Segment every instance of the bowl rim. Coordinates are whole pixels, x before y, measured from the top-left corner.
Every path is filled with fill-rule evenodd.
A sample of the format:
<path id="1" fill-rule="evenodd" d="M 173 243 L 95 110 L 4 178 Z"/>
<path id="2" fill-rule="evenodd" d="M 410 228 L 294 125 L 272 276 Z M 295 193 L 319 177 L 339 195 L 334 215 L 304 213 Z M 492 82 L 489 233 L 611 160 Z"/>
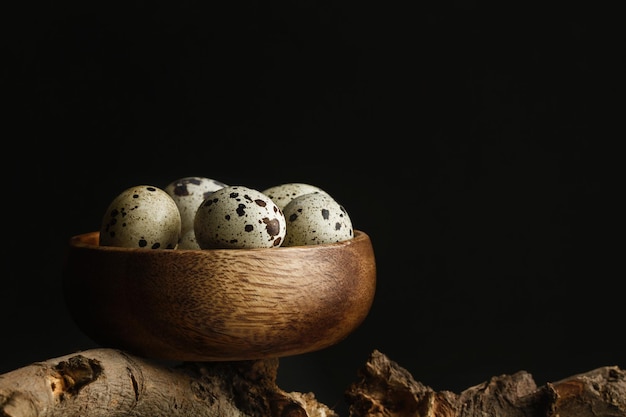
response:
<path id="1" fill-rule="evenodd" d="M 91 243 L 91 240 L 98 242 L 100 231 L 94 231 L 86 232 L 74 235 L 69 238 L 69 246 L 73 248 L 79 248 L 110 252 L 116 252 L 131 253 L 135 252 L 144 253 L 205 253 L 209 252 L 214 253 L 227 252 L 232 254 L 235 250 L 239 253 L 251 252 L 280 251 L 297 251 L 347 246 L 362 240 L 372 238 L 365 232 L 358 229 L 353 229 L 353 237 L 342 241 L 320 244 L 289 246 L 280 246 L 268 248 L 229 248 L 207 249 L 170 249 L 162 248 L 156 249 L 133 247 L 108 246 Z"/>

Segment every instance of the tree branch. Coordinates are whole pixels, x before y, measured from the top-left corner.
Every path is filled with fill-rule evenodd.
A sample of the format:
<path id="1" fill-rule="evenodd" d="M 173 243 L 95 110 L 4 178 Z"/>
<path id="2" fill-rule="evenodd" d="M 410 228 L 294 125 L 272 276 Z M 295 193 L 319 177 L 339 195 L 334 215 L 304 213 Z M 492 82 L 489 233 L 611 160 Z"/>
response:
<path id="1" fill-rule="evenodd" d="M 74 417 L 140 417 L 144 416 L 205 417 L 339 417 L 334 411 L 317 401 L 313 393 L 284 392 L 276 384 L 278 359 L 224 362 L 189 362 L 172 365 L 151 361 L 114 349 L 93 349 L 37 363 L 0 375 L 0 417 Z M 357 375 L 358 380 L 346 388 L 345 397 L 351 417 L 482 417 L 486 416 L 531 417 L 626 417 L 626 371 L 614 366 L 607 366 L 538 387 L 529 373 L 520 371 L 512 375 L 495 376 L 483 383 L 469 388 L 458 394 L 448 391 L 437 392 L 414 379 L 410 373 L 378 351 L 374 351 Z"/>
<path id="2" fill-rule="evenodd" d="M 237 417 L 260 416 L 284 417 L 315 416 L 337 417 L 333 411 L 316 401 L 312 394 L 286 393 L 275 385 L 279 359 L 235 362 L 202 362 L 184 363 L 171 367 L 134 356 L 119 350 L 109 349 L 94 349 L 37 363 L 0 375 L 0 416 L 21 417 L 31 416 L 46 417 L 83 417 L 152 416 L 207 417 L 230 416 Z"/>
<path id="3" fill-rule="evenodd" d="M 488 381 L 469 388 L 457 395 L 448 391 L 437 392 L 415 380 L 407 371 L 378 351 L 374 351 L 365 365 L 358 373 L 360 380 L 352 384 L 346 392 L 346 400 L 349 404 L 351 417 L 415 416 L 434 417 L 468 417 L 491 416 L 524 417 L 626 417 L 626 372 L 615 366 L 600 368 L 537 388 L 531 375 L 523 370 L 511 375 L 494 376 Z"/>

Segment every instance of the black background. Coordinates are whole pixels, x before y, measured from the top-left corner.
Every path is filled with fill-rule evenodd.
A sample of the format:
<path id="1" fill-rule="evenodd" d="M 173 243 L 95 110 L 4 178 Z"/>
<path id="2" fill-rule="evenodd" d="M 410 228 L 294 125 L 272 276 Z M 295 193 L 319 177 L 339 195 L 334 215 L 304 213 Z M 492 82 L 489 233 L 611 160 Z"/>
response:
<path id="1" fill-rule="evenodd" d="M 611 198 L 623 189 L 610 185 L 615 176 L 608 139 L 620 137 L 608 127 L 624 116 L 610 103 L 620 75 L 613 11 L 576 6 L 455 2 L 414 9 L 387 2 L 270 2 L 205 5 L 198 2 L 57 2 L 16 6 L 3 12 L 3 97 L 7 104 L 2 167 L 7 187 L 3 220 L 9 223 L 0 314 L 2 318 L 0 372 L 96 346 L 76 328 L 65 308 L 60 284 L 63 256 L 69 236 L 98 229 L 106 206 L 122 189 L 142 183 L 162 186 L 179 177 L 197 175 L 261 189 L 284 182 L 307 182 L 324 188 L 349 210 L 354 227 L 370 234 L 377 258 L 377 295 L 368 318 L 349 338 L 326 350 L 280 360 L 279 384 L 283 389 L 315 392 L 320 401 L 343 411 L 343 393 L 372 351 L 377 348 L 433 389 L 459 391 L 496 375 L 526 370 L 541 384 L 605 365 L 626 366 L 625 311 L 616 238 L 617 215 Z"/>

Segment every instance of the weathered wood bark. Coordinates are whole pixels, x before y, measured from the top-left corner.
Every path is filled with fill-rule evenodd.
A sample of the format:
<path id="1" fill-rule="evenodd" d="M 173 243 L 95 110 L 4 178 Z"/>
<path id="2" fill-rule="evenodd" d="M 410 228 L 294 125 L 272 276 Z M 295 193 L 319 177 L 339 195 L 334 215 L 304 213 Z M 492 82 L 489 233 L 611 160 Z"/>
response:
<path id="1" fill-rule="evenodd" d="M 276 384 L 278 358 L 253 361 L 180 363 L 173 365 L 149 361 L 115 349 L 93 349 L 37 363 L 0 375 L 0 417 L 48 416 L 113 417 L 121 416 L 140 417 L 176 416 L 291 417 L 339 417 L 334 411 L 317 401 L 313 393 L 284 392 Z M 527 372 L 521 371 L 511 375 L 496 376 L 483 383 L 469 388 L 459 394 L 447 391 L 437 392 L 415 380 L 410 373 L 378 351 L 374 351 L 362 369 L 356 371 L 358 379 L 344 393 L 350 417 L 474 417 L 496 416 L 517 417 L 626 417 L 626 371 L 614 366 L 600 368 L 538 387 Z"/>
<path id="2" fill-rule="evenodd" d="M 538 387 L 529 373 L 521 371 L 511 375 L 494 376 L 488 381 L 469 388 L 457 395 L 448 391 L 437 392 L 417 381 L 407 371 L 378 351 L 374 351 L 365 365 L 359 372 L 360 380 L 352 384 L 346 392 L 346 400 L 350 407 L 350 417 L 399 417 L 403 416 L 430 417 L 476 417 L 495 416 L 518 417 L 626 417 L 626 371 L 614 366 L 600 368 Z"/>
<path id="3" fill-rule="evenodd" d="M 115 417 L 119 416 L 140 417 L 176 416 L 213 417 L 231 416 L 236 417 L 260 416 L 283 417 L 337 417 L 334 412 L 316 401 L 313 394 L 286 393 L 275 385 L 279 359 L 233 362 L 202 362 L 184 363 L 171 367 L 134 356 L 119 350 L 107 349 L 94 349 L 37 363 L 0 375 L 0 416 L 21 417 L 31 416 L 46 417 Z"/>

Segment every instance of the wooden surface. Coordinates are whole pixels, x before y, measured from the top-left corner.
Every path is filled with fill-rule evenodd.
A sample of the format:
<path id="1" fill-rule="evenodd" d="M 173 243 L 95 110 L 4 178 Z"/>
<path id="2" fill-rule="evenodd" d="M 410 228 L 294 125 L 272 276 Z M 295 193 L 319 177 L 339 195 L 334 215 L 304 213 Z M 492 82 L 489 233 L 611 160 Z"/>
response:
<path id="1" fill-rule="evenodd" d="M 70 242 L 64 270 L 64 291 L 68 307 L 75 321 L 85 333 L 103 346 L 119 348 L 147 357 L 172 360 L 197 361 L 258 359 L 298 354 L 325 348 L 343 339 L 359 326 L 368 313 L 374 298 L 376 283 L 376 266 L 372 244 L 367 233 L 356 230 L 354 239 L 333 244 L 267 249 L 173 250 L 129 249 L 97 246 L 97 232 L 76 236 Z"/>
<path id="2" fill-rule="evenodd" d="M 498 375 L 480 384 L 470 387 L 459 393 L 448 391 L 436 391 L 418 381 L 403 367 L 379 351 L 373 351 L 366 363 L 358 372 L 358 379 L 345 391 L 350 417 L 414 416 L 419 417 L 484 417 L 488 416 L 517 417 L 626 417 L 626 371 L 616 366 L 606 366 L 539 386 L 535 382 L 531 374 L 522 370 L 510 375 Z"/>
<path id="3" fill-rule="evenodd" d="M 0 375 L 0 416 L 7 417 L 222 417 L 250 417 L 255 416 L 278 417 L 337 417 L 328 407 L 315 401 L 313 394 L 287 393 L 276 385 L 278 359 L 270 359 L 255 361 L 187 363 L 170 367 L 114 349 L 93 349 L 40 362 Z"/>
<path id="4" fill-rule="evenodd" d="M 0 415 L 10 417 L 148 417 L 224 417 L 339 417 L 338 412 L 315 399 L 315 393 L 286 392 L 276 385 L 276 379 L 280 368 L 278 358 L 249 361 L 221 362 L 192 362 L 167 365 L 114 349 L 94 349 L 40 362 L 0 375 Z M 521 370 L 511 375 L 498 375 L 458 393 L 447 391 L 436 391 L 414 379 L 408 371 L 379 351 L 374 351 L 361 369 L 356 370 L 356 379 L 344 392 L 349 417 L 476 417 L 495 416 L 520 417 L 626 417 L 626 371 L 616 366 L 606 366 L 537 387 L 530 373 Z"/>

